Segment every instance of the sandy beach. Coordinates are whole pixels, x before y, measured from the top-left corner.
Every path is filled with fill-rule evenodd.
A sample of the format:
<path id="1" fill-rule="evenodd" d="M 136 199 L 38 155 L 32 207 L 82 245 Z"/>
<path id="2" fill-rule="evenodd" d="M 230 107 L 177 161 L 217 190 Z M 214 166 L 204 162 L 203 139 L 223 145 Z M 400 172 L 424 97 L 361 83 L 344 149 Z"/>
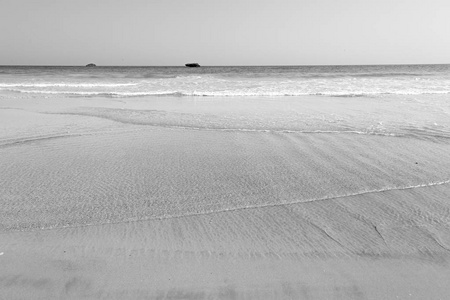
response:
<path id="1" fill-rule="evenodd" d="M 416 128 L 428 128 L 429 116 L 438 117 L 437 123 L 448 122 L 448 104 L 435 110 L 421 110 L 421 102 L 413 97 L 406 100 L 416 104 L 408 111 L 397 109 L 389 98 L 367 99 L 312 97 L 206 99 L 184 97 L 100 98 L 54 97 L 30 98 L 1 95 L 0 107 L 0 298 L 7 299 L 450 299 L 450 139 L 435 126 L 425 134 Z M 373 131 L 350 127 L 353 122 L 366 129 L 379 124 Z M 445 103 L 446 99 L 436 97 L 435 102 Z M 415 109 L 418 113 L 410 119 Z"/>

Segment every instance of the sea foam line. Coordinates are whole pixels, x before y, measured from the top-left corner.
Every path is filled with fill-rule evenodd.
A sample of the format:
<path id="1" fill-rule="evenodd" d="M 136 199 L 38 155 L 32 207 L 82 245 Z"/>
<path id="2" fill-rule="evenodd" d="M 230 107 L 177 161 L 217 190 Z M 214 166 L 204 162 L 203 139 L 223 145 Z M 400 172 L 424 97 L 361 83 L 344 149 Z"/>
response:
<path id="1" fill-rule="evenodd" d="M 253 209 L 266 208 L 299 204 L 310 203 L 318 201 L 327 201 L 350 197 L 356 196 L 394 191 L 408 190 L 417 188 L 421 188 L 437 186 L 446 184 L 450 184 L 450 179 L 446 180 L 416 185 L 412 185 L 404 187 L 396 187 L 381 189 L 377 189 L 353 193 L 342 195 L 312 199 L 292 201 L 293 202 L 276 203 L 247 206 L 238 207 L 234 208 L 224 209 L 213 211 L 208 211 L 196 213 L 181 215 L 164 216 L 145 219 L 135 221 L 140 221 L 179 218 L 201 215 L 206 215 L 225 212 L 240 211 L 240 210 Z M 117 223 L 123 223 L 122 221 Z"/>
<path id="2" fill-rule="evenodd" d="M 62 95 L 88 97 L 96 97 L 94 96 L 105 97 L 128 98 L 134 97 L 157 96 L 170 96 L 193 97 L 281 97 L 319 96 L 330 97 L 370 97 L 392 95 L 433 95 L 450 94 L 450 90 L 434 91 L 430 90 L 418 91 L 397 91 L 375 92 L 371 91 L 345 92 L 300 91 L 296 92 L 288 91 L 260 91 L 256 92 L 232 91 L 222 92 L 224 91 L 176 91 L 172 90 L 156 91 L 138 91 L 134 92 L 124 91 L 78 91 L 34 90 L 25 90 L 14 87 L 16 86 L 2 87 L 0 85 L 0 90 L 19 93 L 32 94 Z M 72 87 L 119 87 L 122 85 L 113 85 L 109 86 L 105 85 L 79 86 L 69 86 Z"/>
<path id="3" fill-rule="evenodd" d="M 450 179 L 446 180 L 402 187 L 396 187 L 381 189 L 377 189 L 336 196 L 294 201 L 290 202 L 255 205 L 207 211 L 192 213 L 175 215 L 152 217 L 137 219 L 132 219 L 115 222 L 106 222 L 98 224 L 94 223 L 90 224 L 45 227 L 37 229 L 25 230 L 19 230 L 19 232 L 31 232 L 39 230 L 52 230 L 99 226 L 129 223 L 133 223 L 157 220 L 165 220 L 176 219 L 199 216 L 238 211 L 256 209 L 265 208 L 286 206 L 300 204 L 306 204 L 319 201 L 328 201 L 362 195 L 380 193 L 392 191 L 397 191 L 438 186 L 450 183 Z M 0 232 L 0 234 L 6 234 L 11 232 Z"/>
<path id="4" fill-rule="evenodd" d="M 38 83 L 30 84 L 16 83 L 4 84 L 0 83 L 0 88 L 21 87 L 89 87 L 87 88 L 96 87 L 110 87 L 131 86 L 135 86 L 139 84 L 137 83 L 83 83 Z M 36 92 L 38 93 L 40 91 L 29 91 L 32 92 Z M 24 91 L 22 92 L 26 92 L 28 91 Z"/>
<path id="5" fill-rule="evenodd" d="M 104 119 L 117 122 L 124 124 L 130 124 L 140 126 L 147 126 L 177 130 L 178 129 L 184 130 L 201 131 L 237 132 L 264 133 L 282 133 L 315 134 L 347 134 L 370 135 L 390 137 L 404 137 L 407 135 L 395 133 L 389 133 L 368 131 L 346 130 L 303 130 L 281 129 L 269 129 L 247 128 L 235 128 L 213 127 L 208 127 L 188 126 L 164 124 L 140 121 L 126 120 L 100 115 L 85 113 L 67 112 L 65 113 L 47 113 L 49 114 L 72 115 L 85 116 Z"/>
<path id="6" fill-rule="evenodd" d="M 58 134 L 41 135 L 14 139 L 8 139 L 0 140 L 0 148 L 12 147 L 13 146 L 36 142 L 51 140 L 63 138 L 75 137 L 86 136 L 90 136 L 104 134 L 117 133 L 121 133 L 134 132 L 140 129 L 115 129 L 113 132 L 109 131 L 102 131 L 80 132 L 69 132 Z"/>

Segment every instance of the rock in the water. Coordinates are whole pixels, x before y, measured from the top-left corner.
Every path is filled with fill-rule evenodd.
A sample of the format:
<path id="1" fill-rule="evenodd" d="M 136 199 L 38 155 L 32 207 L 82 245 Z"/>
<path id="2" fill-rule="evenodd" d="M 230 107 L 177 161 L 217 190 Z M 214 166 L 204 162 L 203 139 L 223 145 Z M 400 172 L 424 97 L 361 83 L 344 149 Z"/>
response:
<path id="1" fill-rule="evenodd" d="M 96 67 L 96 64 L 92 63 L 90 63 L 85 66 L 87 67 Z"/>
<path id="2" fill-rule="evenodd" d="M 201 66 L 197 63 L 188 63 L 184 65 L 187 67 L 199 67 Z"/>

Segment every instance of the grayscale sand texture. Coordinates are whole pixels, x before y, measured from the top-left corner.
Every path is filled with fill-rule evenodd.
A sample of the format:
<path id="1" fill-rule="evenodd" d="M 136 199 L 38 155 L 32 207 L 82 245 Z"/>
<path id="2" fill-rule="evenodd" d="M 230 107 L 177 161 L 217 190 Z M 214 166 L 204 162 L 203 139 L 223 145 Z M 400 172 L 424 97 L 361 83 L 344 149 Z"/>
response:
<path id="1" fill-rule="evenodd" d="M 219 99 L 154 97 L 121 99 L 107 98 L 18 98 L 2 96 L 0 105 L 0 299 L 450 299 L 450 138 L 444 132 L 426 127 L 429 121 L 448 126 L 448 104 L 435 111 L 420 108 L 423 102 L 407 99 L 417 104 L 406 111 L 389 99 L 345 99 L 321 97 L 299 97 L 248 99 L 231 98 Z"/>

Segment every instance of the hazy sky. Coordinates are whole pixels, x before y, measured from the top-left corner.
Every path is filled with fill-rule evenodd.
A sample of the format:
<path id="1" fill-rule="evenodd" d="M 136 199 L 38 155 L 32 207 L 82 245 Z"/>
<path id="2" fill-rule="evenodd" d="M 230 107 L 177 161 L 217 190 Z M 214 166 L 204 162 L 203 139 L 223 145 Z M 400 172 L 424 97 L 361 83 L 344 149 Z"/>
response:
<path id="1" fill-rule="evenodd" d="M 442 63 L 450 63 L 450 0 L 444 0 L 106 0 L 0 0 L 0 65 L 82 65 L 92 62 L 102 65 L 182 65 L 187 62 L 198 62 L 203 65 L 282 65 Z"/>

